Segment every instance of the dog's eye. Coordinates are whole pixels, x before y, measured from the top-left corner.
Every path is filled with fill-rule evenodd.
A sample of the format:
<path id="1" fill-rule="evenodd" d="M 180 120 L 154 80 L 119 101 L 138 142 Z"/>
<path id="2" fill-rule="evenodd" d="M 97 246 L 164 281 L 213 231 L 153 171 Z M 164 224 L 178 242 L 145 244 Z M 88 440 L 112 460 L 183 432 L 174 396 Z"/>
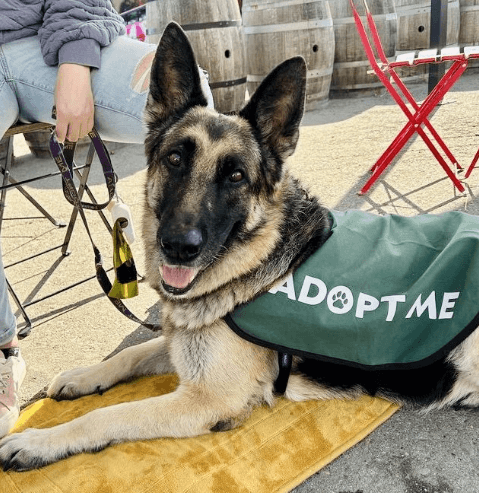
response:
<path id="1" fill-rule="evenodd" d="M 181 155 L 177 152 L 173 152 L 168 155 L 168 160 L 169 164 L 176 167 L 180 166 L 181 162 Z"/>
<path id="2" fill-rule="evenodd" d="M 244 176 L 242 171 L 238 170 L 235 170 L 229 177 L 230 182 L 237 183 L 243 180 Z"/>

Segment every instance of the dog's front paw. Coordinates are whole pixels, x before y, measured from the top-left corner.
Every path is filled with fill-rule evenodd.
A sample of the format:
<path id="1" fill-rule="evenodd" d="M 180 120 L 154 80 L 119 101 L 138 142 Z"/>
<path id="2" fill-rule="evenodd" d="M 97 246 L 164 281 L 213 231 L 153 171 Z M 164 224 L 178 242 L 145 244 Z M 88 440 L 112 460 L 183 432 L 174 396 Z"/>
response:
<path id="1" fill-rule="evenodd" d="M 61 373 L 56 376 L 51 383 L 47 391 L 47 396 L 59 400 L 63 400 L 74 399 L 86 395 L 97 393 L 102 393 L 105 389 L 99 379 L 99 372 L 94 370 L 92 366 L 85 368 L 78 368 Z"/>
<path id="2" fill-rule="evenodd" d="M 38 468 L 59 460 L 68 454 L 62 453 L 58 446 L 52 444 L 48 438 L 48 434 L 49 430 L 28 429 L 23 432 L 10 435 L 0 440 L 0 464 L 4 471 L 10 470 L 23 471 Z"/>

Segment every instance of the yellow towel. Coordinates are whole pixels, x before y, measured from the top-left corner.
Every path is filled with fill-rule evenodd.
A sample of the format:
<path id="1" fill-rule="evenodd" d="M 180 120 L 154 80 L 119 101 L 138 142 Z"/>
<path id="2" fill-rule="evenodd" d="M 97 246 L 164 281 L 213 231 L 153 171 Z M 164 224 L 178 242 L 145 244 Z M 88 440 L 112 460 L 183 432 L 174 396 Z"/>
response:
<path id="1" fill-rule="evenodd" d="M 241 492 L 268 493 L 289 491 L 358 442 L 386 420 L 397 410 L 398 406 L 378 398 L 363 397 L 353 401 L 310 401 L 296 404 L 280 398 L 274 408 L 263 407 L 256 409 L 240 428 L 231 431 L 184 439 L 159 439 L 115 445 L 95 454 L 83 454 L 71 457 L 41 469 L 22 473 L 0 471 L 0 493 L 7 493 L 204 493 Z M 177 383 L 176 378 L 169 375 L 142 378 L 130 383 L 119 385 L 102 395 L 87 396 L 77 400 L 57 402 L 50 399 L 39 400 L 23 411 L 13 431 L 20 431 L 29 427 L 43 428 L 66 422 L 95 408 L 172 392 Z"/>

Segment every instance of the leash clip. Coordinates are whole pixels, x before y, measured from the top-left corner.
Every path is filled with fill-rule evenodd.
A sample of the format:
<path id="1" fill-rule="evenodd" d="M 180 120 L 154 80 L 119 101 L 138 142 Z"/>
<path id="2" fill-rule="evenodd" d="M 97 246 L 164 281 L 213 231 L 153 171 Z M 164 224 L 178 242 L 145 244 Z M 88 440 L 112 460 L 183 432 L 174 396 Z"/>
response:
<path id="1" fill-rule="evenodd" d="M 135 240 L 135 233 L 130 209 L 128 205 L 122 201 L 118 194 L 116 194 L 112 199 L 107 206 L 107 208 L 111 214 L 113 223 L 119 220 L 119 224 L 125 237 L 125 238 L 129 245 L 133 244 Z"/>

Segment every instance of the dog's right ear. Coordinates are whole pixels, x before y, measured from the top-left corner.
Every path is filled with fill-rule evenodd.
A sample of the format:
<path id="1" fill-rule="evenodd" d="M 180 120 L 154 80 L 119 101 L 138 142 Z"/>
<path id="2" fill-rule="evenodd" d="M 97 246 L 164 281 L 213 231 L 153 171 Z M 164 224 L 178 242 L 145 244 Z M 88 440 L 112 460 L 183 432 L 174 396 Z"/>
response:
<path id="1" fill-rule="evenodd" d="M 177 23 L 171 21 L 166 28 L 159 43 L 151 69 L 150 90 L 146 106 L 146 115 L 148 123 L 153 123 L 164 120 L 173 115 L 182 112 L 195 105 L 207 106 L 207 101 L 202 91 L 198 68 L 192 48 L 186 35 Z"/>

